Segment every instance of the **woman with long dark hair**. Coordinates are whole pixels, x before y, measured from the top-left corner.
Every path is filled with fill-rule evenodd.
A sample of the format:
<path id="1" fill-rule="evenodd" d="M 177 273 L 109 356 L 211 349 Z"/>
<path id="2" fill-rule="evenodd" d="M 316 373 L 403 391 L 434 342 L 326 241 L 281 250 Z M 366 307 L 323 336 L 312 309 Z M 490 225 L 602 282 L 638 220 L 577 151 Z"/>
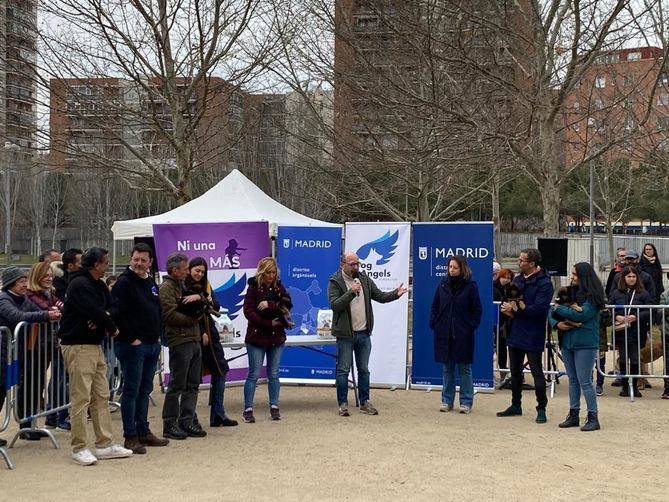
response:
<path id="1" fill-rule="evenodd" d="M 201 302 L 191 302 L 190 308 L 202 308 L 199 324 L 202 335 L 202 364 L 209 373 L 211 378 L 210 397 L 210 426 L 214 427 L 239 425 L 237 421 L 231 419 L 226 416 L 223 402 L 224 398 L 226 373 L 230 370 L 220 342 L 220 337 L 210 312 L 219 310 L 219 305 L 212 292 L 212 288 L 207 277 L 208 266 L 205 259 L 197 256 L 188 263 L 189 273 L 185 281 L 187 295 L 198 294 L 202 298 Z"/>
<path id="2" fill-rule="evenodd" d="M 453 410 L 455 395 L 455 369 L 457 365 L 460 376 L 460 413 L 469 414 L 473 404 L 474 392 L 471 366 L 473 362 L 474 346 L 474 334 L 481 321 L 482 308 L 477 285 L 472 279 L 471 271 L 464 257 L 454 256 L 448 260 L 448 274 L 437 287 L 432 304 L 429 324 L 434 333 L 434 355 L 436 361 L 443 364 L 443 381 L 440 411 L 447 412 Z"/>
<path id="3" fill-rule="evenodd" d="M 663 272 L 661 263 L 655 246 L 651 243 L 646 243 L 643 248 L 643 252 L 640 257 L 639 266 L 639 270 L 648 273 L 652 278 L 655 289 L 655 295 L 652 299 L 654 304 L 659 304 L 660 295 L 664 292 L 663 281 Z"/>
<path id="4" fill-rule="evenodd" d="M 599 326 L 600 312 L 606 303 L 604 289 L 599 278 L 590 264 L 581 262 L 573 266 L 571 272 L 571 286 L 576 288 L 575 299 L 577 305 L 559 305 L 554 308 L 549 319 L 552 325 L 562 332 L 560 343 L 561 352 L 569 381 L 569 393 L 570 409 L 566 420 L 559 424 L 560 428 L 576 427 L 580 425 L 579 418 L 581 393 L 584 396 L 587 408 L 587 422 L 581 427 L 581 431 L 592 431 L 600 429 L 595 388 L 594 389 L 592 374 L 599 348 Z"/>
<path id="5" fill-rule="evenodd" d="M 628 367 L 630 374 L 639 374 L 640 368 L 640 349 L 645 346 L 650 326 L 650 313 L 648 308 L 636 309 L 632 307 L 614 309 L 613 323 L 615 332 L 614 341 L 620 355 L 620 367 L 621 375 L 626 375 Z M 614 305 L 652 305 L 654 301 L 650 294 L 645 289 L 638 270 L 634 267 L 628 266 L 621 271 L 621 277 L 616 289 L 611 292 L 608 303 Z M 630 390 L 629 385 L 629 379 L 622 377 L 622 388 L 619 395 L 623 397 L 629 397 Z M 633 392 L 635 397 L 643 397 L 637 387 L 638 378 L 633 378 Z"/>

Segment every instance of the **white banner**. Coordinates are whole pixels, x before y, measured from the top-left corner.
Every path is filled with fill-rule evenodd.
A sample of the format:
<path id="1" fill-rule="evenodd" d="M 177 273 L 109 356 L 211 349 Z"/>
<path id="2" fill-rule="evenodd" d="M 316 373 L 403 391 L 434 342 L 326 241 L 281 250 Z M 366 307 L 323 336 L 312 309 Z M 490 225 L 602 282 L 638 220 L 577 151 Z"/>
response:
<path id="1" fill-rule="evenodd" d="M 357 253 L 361 263 L 360 267 L 375 283 L 379 289 L 385 292 L 395 290 L 402 282 L 407 288 L 409 281 L 410 223 L 346 223 L 345 232 L 345 250 Z M 372 385 L 389 386 L 406 384 L 406 374 L 408 331 L 408 293 L 397 300 L 386 304 L 372 302 L 374 313 L 374 324 L 372 340 L 372 351 L 370 361 L 370 378 Z"/>

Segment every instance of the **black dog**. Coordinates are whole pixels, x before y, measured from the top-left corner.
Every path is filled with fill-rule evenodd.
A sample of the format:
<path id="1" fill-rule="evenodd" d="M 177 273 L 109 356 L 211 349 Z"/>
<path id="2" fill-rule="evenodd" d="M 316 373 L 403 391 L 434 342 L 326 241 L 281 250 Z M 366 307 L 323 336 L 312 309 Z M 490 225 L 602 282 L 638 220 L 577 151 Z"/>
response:
<path id="1" fill-rule="evenodd" d="M 506 303 L 510 303 L 512 306 L 512 310 L 509 316 L 513 317 L 514 313 L 525 309 L 525 304 L 523 299 L 523 295 L 519 287 L 515 283 L 511 283 L 504 287 L 504 297 L 502 301 Z"/>
<path id="2" fill-rule="evenodd" d="M 576 294 L 577 289 L 573 286 L 569 285 L 570 286 L 562 287 L 558 290 L 555 302 L 556 304 L 566 306 L 571 308 L 578 312 L 582 312 L 583 311 L 582 307 L 577 303 Z M 559 315 L 554 312 L 553 315 L 554 319 L 559 322 L 564 322 L 570 326 L 577 328 L 582 326 L 582 323 L 569 320 L 560 315 Z"/>

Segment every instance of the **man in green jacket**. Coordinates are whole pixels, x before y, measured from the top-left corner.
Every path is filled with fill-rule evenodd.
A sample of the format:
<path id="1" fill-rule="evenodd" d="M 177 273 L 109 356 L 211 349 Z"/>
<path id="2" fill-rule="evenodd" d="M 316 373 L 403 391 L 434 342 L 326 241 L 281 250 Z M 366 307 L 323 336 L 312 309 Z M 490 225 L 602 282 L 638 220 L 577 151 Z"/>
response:
<path id="1" fill-rule="evenodd" d="M 202 358 L 201 349 L 201 337 L 198 319 L 177 311 L 179 304 L 199 300 L 199 295 L 184 296 L 184 281 L 189 273 L 187 257 L 182 254 L 175 253 L 168 256 L 166 266 L 168 275 L 164 277 L 159 292 L 164 328 L 169 348 L 170 379 L 164 401 L 162 416 L 164 424 L 163 437 L 179 440 L 189 437 L 204 437 L 207 433 L 194 421 L 201 375 Z"/>
<path id="2" fill-rule="evenodd" d="M 374 322 L 372 300 L 382 303 L 394 301 L 401 297 L 407 290 L 402 284 L 395 290 L 383 293 L 364 272 L 360 273 L 359 268 L 360 262 L 356 253 L 348 251 L 342 256 L 340 269 L 329 278 L 328 296 L 333 315 L 332 333 L 337 339 L 336 389 L 340 416 L 349 416 L 347 399 L 348 389 L 348 375 L 351 369 L 354 351 L 358 370 L 358 387 L 362 413 L 373 415 L 379 414 L 369 400 L 370 386 L 369 369 L 368 365 L 371 352 L 371 336 Z"/>

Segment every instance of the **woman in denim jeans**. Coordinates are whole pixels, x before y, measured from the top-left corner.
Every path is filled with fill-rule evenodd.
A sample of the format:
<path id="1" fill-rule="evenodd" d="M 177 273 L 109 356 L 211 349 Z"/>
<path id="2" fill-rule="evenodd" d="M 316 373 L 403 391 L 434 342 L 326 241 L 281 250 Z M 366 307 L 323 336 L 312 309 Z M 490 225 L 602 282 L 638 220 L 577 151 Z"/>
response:
<path id="1" fill-rule="evenodd" d="M 289 296 L 279 279 L 279 273 L 276 261 L 268 256 L 259 261 L 256 275 L 249 279 L 243 307 L 244 314 L 248 321 L 247 331 L 245 341 L 249 364 L 249 372 L 244 385 L 244 407 L 243 418 L 246 423 L 254 423 L 253 403 L 257 382 L 265 355 L 267 358 L 268 387 L 270 410 L 270 415 L 273 420 L 280 420 L 279 401 L 280 384 L 279 379 L 279 367 L 281 354 L 286 340 L 284 310 L 292 308 Z"/>
<path id="2" fill-rule="evenodd" d="M 434 343 L 435 361 L 443 364 L 442 406 L 439 411 L 446 412 L 453 410 L 455 394 L 455 369 L 457 365 L 460 375 L 460 413 L 467 414 L 472 410 L 474 392 L 471 366 L 473 361 L 475 332 L 481 321 L 482 309 L 477 283 L 471 279 L 472 273 L 464 257 L 454 256 L 448 260 L 448 274 L 437 287 L 432 304 L 429 324 L 434 333 Z"/>
<path id="3" fill-rule="evenodd" d="M 549 316 L 549 322 L 562 333 L 560 344 L 561 352 L 569 381 L 569 392 L 570 408 L 567 418 L 559 424 L 559 428 L 579 427 L 579 417 L 581 392 L 584 396 L 588 411 L 586 423 L 581 427 L 581 431 L 592 431 L 601 429 L 598 418 L 597 400 L 592 375 L 599 348 L 600 311 L 605 307 L 606 301 L 603 287 L 592 266 L 583 262 L 573 266 L 571 272 L 571 286 L 576 288 L 574 305 L 557 305 Z"/>

